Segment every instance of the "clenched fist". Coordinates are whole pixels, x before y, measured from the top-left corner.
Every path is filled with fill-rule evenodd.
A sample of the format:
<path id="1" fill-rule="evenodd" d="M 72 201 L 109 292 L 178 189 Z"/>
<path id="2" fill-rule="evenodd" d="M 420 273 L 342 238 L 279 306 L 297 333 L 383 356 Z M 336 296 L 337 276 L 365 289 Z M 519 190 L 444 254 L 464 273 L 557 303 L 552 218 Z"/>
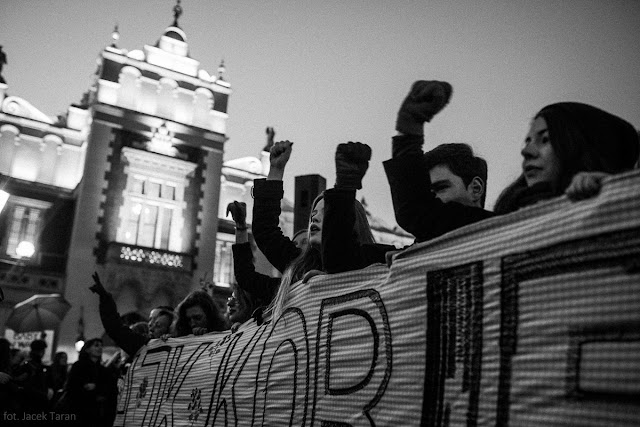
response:
<path id="1" fill-rule="evenodd" d="M 452 87 L 448 82 L 434 81 L 417 81 L 413 84 L 409 93 L 403 102 L 398 113 L 396 124 L 396 130 L 402 133 L 416 135 L 423 135 L 423 122 L 428 122 L 448 104 L 452 93 Z"/>
<path id="2" fill-rule="evenodd" d="M 235 223 L 236 227 L 246 228 L 246 203 L 242 202 L 234 201 L 229 203 L 226 210 L 226 215 L 228 216 L 230 212 Z"/>
<path id="3" fill-rule="evenodd" d="M 279 141 L 274 143 L 270 150 L 270 167 L 273 169 L 285 170 L 284 169 L 291 155 L 293 142 L 287 140 L 283 141 Z"/>
<path id="4" fill-rule="evenodd" d="M 368 168 L 369 162 L 371 158 L 371 148 L 366 144 L 358 142 L 350 142 L 337 145 L 335 157 L 336 171 L 336 187 L 351 189 L 362 189 L 362 180 Z"/>

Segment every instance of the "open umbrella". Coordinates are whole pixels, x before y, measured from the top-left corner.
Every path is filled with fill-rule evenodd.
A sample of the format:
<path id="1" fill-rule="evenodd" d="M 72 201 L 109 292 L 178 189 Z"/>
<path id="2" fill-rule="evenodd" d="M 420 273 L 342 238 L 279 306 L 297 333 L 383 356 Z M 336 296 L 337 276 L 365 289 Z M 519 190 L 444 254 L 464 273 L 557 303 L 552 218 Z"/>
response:
<path id="1" fill-rule="evenodd" d="M 60 323 L 68 311 L 71 307 L 70 303 L 65 300 L 60 294 L 37 294 L 15 305 L 5 325 L 16 332 L 43 331 L 47 329 L 55 329 Z"/>

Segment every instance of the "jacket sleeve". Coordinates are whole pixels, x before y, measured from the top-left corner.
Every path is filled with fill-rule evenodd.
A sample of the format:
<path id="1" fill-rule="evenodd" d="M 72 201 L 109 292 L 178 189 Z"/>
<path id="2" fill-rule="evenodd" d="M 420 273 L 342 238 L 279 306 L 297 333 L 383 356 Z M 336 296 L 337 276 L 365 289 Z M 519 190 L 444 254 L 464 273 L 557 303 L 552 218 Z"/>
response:
<path id="1" fill-rule="evenodd" d="M 373 263 L 385 263 L 385 252 L 397 249 L 390 245 L 367 244 L 361 245 L 354 231 L 356 218 L 354 202 L 355 198 L 355 190 L 333 188 L 325 191 L 324 216 L 322 230 L 322 258 L 324 270 L 328 273 L 337 273 L 365 268 Z"/>
<path id="2" fill-rule="evenodd" d="M 423 160 L 423 155 L 416 155 L 412 151 L 411 154 L 401 154 L 383 163 L 390 187 L 396 220 L 401 227 L 415 236 L 418 242 L 429 240 L 466 225 L 494 216 L 492 212 L 476 207 L 466 206 L 456 202 L 443 203 L 431 190 L 430 177 Z M 415 136 L 396 136 L 394 140 L 394 147 L 402 142 L 404 138 L 408 140 L 415 139 Z"/>
<path id="3" fill-rule="evenodd" d="M 112 338 L 114 342 L 128 354 L 133 355 L 143 346 L 149 341 L 149 338 L 136 333 L 123 323 L 119 314 L 114 300 L 110 293 L 106 296 L 100 296 L 99 310 L 101 319 L 107 335 Z"/>
<path id="4" fill-rule="evenodd" d="M 293 260 L 300 254 L 300 249 L 287 237 L 283 233 L 279 226 L 279 217 L 281 213 L 280 203 L 284 193 L 282 181 L 261 179 L 255 179 L 253 193 L 254 199 L 252 232 L 257 245 L 267 259 L 278 271 L 283 272 L 289 264 Z"/>
<path id="5" fill-rule="evenodd" d="M 280 282 L 279 278 L 269 276 L 256 272 L 253 260 L 253 253 L 249 242 L 232 245 L 234 264 L 234 271 L 237 283 L 239 287 L 255 297 L 256 300 L 265 302 L 265 305 L 271 301 L 277 290 Z"/>

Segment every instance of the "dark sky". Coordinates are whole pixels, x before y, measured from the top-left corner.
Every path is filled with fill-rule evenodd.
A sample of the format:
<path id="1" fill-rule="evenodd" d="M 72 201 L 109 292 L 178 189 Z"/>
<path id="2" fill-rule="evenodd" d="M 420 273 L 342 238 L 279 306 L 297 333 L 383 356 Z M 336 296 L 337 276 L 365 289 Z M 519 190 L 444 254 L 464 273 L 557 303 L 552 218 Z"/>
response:
<path id="1" fill-rule="evenodd" d="M 573 100 L 590 103 L 617 114 L 640 128 L 640 0 L 467 1 L 347 0 L 182 0 L 184 13 L 179 22 L 187 35 L 191 57 L 200 61 L 203 68 L 213 75 L 223 57 L 227 67 L 226 79 L 232 84 L 225 159 L 257 155 L 264 144 L 264 127 L 275 126 L 276 138 L 296 141 L 285 181 L 286 194 L 292 199 L 294 175 L 321 173 L 332 186 L 334 182 L 333 153 L 338 142 L 359 141 L 370 144 L 374 154 L 362 191 L 374 213 L 389 222 L 394 222 L 390 196 L 381 162 L 390 157 L 396 111 L 414 79 L 444 79 L 455 87 L 450 105 L 427 126 L 425 149 L 447 142 L 468 142 L 489 162 L 488 203 L 490 207 L 499 193 L 520 171 L 520 150 L 532 116 L 548 103 Z M 154 43 L 172 21 L 173 0 L 3 0 L 0 4 L 0 43 L 9 57 L 3 73 L 11 95 L 20 96 L 51 117 L 63 112 L 69 104 L 79 101 L 90 82 L 98 53 L 110 42 L 114 23 L 118 23 L 121 35 L 118 46 L 132 51 Z"/>

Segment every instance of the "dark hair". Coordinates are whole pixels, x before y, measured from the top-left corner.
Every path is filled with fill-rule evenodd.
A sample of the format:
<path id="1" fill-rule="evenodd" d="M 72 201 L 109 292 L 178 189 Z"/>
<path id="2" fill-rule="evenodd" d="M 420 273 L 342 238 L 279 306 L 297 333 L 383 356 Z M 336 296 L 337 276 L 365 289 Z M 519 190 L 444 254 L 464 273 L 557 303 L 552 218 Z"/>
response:
<path id="1" fill-rule="evenodd" d="M 238 285 L 234 284 L 232 288 L 238 303 L 243 305 L 248 308 L 249 318 L 250 318 L 256 310 L 268 306 L 271 300 L 265 300 L 254 293 L 247 292 Z M 249 319 L 248 318 L 242 320 L 243 322 Z"/>
<path id="2" fill-rule="evenodd" d="M 511 212 L 536 201 L 551 198 L 561 195 L 579 171 L 596 171 L 614 174 L 633 169 L 638 157 L 640 149 L 638 133 L 632 125 L 623 119 L 593 106 L 574 102 L 564 102 L 549 105 L 540 110 L 533 119 L 543 118 L 546 123 L 552 148 L 559 162 L 560 174 L 557 182 L 535 186 L 528 189 L 523 174 L 500 194 L 495 206 L 495 212 L 501 214 Z"/>
<path id="3" fill-rule="evenodd" d="M 47 347 L 47 345 L 45 341 L 40 339 L 35 339 L 37 340 L 32 341 L 30 345 L 31 352 L 36 351 L 44 351 Z"/>
<path id="4" fill-rule="evenodd" d="M 211 296 L 205 291 L 197 290 L 192 292 L 178 305 L 177 309 L 176 336 L 185 336 L 193 333 L 186 317 L 186 313 L 187 309 L 196 306 L 201 307 L 207 319 L 207 328 L 209 332 L 214 331 L 222 331 L 226 329 L 225 321 Z"/>
<path id="5" fill-rule="evenodd" d="M 486 187 L 488 172 L 487 162 L 483 158 L 475 156 L 472 147 L 464 143 L 452 143 L 448 144 L 442 144 L 424 154 L 425 167 L 429 170 L 440 165 L 446 166 L 453 174 L 460 177 L 467 187 L 476 176 L 482 180 L 485 187 L 481 200 L 481 206 L 484 206 L 486 197 Z"/>
<path id="6" fill-rule="evenodd" d="M 305 273 L 311 270 L 322 270 L 323 266 L 320 251 L 309 244 L 287 267 L 284 272 L 277 292 L 268 308 L 272 315 L 273 320 L 281 316 L 292 284 L 302 279 Z M 354 233 L 358 241 L 362 244 L 375 244 L 375 240 L 372 233 L 367 217 L 365 209 L 359 201 L 354 198 L 355 216 Z M 311 212 L 320 200 L 324 199 L 324 191 L 314 201 L 312 205 Z"/>
<path id="7" fill-rule="evenodd" d="M 81 360 L 85 359 L 89 359 L 89 355 L 86 351 L 91 347 L 97 342 L 98 342 L 103 345 L 103 340 L 100 338 L 93 338 L 88 340 L 84 343 L 84 344 L 79 353 L 78 359 Z"/>
<path id="8" fill-rule="evenodd" d="M 148 336 L 149 334 L 149 326 L 147 322 L 137 322 L 135 323 L 129 327 L 132 331 L 140 335 L 144 336 Z"/>
<path id="9" fill-rule="evenodd" d="M 58 365 L 63 356 L 68 357 L 67 353 L 62 351 L 58 352 L 56 352 L 53 358 L 52 365 Z"/>

